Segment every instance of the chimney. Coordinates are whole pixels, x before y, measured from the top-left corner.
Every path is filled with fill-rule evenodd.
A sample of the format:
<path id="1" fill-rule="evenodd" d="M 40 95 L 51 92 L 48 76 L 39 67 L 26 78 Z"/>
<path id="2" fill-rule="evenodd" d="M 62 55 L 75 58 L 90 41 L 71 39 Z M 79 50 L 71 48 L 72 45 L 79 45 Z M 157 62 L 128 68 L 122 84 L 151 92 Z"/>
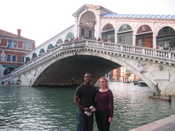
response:
<path id="1" fill-rule="evenodd" d="M 17 29 L 17 33 L 18 37 L 21 37 L 21 29 Z"/>

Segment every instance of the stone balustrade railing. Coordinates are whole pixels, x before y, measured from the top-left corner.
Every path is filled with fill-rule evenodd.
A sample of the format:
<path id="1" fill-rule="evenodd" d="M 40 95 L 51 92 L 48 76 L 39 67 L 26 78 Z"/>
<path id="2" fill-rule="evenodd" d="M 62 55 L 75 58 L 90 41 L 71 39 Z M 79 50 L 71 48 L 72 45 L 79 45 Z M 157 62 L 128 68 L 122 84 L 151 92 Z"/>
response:
<path id="1" fill-rule="evenodd" d="M 95 49 L 103 51 L 107 51 L 115 53 L 129 54 L 133 55 L 137 55 L 138 57 L 143 56 L 148 57 L 153 59 L 164 60 L 174 63 L 175 63 L 175 50 L 174 52 L 172 51 L 161 50 L 149 48 L 132 46 L 116 43 L 111 43 L 99 41 L 89 40 L 81 40 L 79 41 L 75 41 L 67 43 L 60 44 L 60 45 L 45 53 L 41 56 L 39 56 L 33 59 L 29 62 L 18 68 L 10 74 L 3 77 L 2 79 L 8 78 L 8 77 L 19 73 L 24 70 L 27 70 L 30 66 L 30 68 L 42 63 L 43 62 L 52 58 L 56 54 L 67 51 L 68 50 L 82 48 L 88 48 Z"/>
<path id="2" fill-rule="evenodd" d="M 107 51 L 111 51 L 115 53 L 115 52 L 119 52 L 123 53 L 132 54 L 140 56 L 145 56 L 153 58 L 166 60 L 170 61 L 175 62 L 175 51 L 160 50 L 156 49 L 142 47 L 132 46 L 120 44 L 109 43 L 105 43 L 101 42 L 102 43 L 95 41 L 89 41 L 88 44 L 89 42 L 88 46 L 94 48 L 98 49 L 100 48 Z"/>

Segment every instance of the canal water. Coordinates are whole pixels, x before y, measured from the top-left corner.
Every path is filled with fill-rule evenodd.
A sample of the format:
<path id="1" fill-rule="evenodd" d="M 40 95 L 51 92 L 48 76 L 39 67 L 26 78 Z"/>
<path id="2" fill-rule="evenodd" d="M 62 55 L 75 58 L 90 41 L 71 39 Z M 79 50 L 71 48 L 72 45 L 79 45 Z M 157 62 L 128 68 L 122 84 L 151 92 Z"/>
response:
<path id="1" fill-rule="evenodd" d="M 30 88 L 24 88 L 0 87 L 0 131 L 62 131 L 75 131 L 76 123 L 76 108 L 73 102 L 73 96 L 75 89 L 67 88 Z M 147 87 L 141 87 L 130 84 L 115 83 L 111 83 L 110 87 L 113 92 L 114 96 L 114 116 L 113 121 L 111 127 L 111 131 L 128 131 L 128 130 L 139 126 L 165 117 L 175 113 L 175 109 L 174 105 L 170 103 L 165 101 L 155 100 L 150 99 L 147 97 L 153 93 L 151 89 Z M 97 131 L 96 124 L 94 124 L 94 131 Z"/>

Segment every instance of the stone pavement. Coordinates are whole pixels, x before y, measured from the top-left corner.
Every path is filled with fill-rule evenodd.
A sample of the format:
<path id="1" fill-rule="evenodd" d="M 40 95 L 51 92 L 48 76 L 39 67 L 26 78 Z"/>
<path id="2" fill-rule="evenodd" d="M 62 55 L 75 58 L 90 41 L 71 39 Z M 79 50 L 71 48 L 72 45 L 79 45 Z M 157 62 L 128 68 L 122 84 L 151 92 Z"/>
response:
<path id="1" fill-rule="evenodd" d="M 149 123 L 145 125 L 141 126 L 137 128 L 132 129 L 129 131 L 175 131 L 175 115 L 172 115 L 170 116 L 160 120 L 155 121 L 151 123 Z"/>

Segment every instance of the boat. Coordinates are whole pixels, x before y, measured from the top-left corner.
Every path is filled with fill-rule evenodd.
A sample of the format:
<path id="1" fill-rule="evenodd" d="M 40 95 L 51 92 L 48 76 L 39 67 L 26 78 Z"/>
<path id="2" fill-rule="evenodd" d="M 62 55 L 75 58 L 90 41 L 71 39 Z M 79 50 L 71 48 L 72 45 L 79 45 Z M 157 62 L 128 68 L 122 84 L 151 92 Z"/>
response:
<path id="1" fill-rule="evenodd" d="M 148 86 L 144 81 L 138 80 L 140 81 L 133 81 L 134 85 L 136 85 L 144 87 Z"/>

